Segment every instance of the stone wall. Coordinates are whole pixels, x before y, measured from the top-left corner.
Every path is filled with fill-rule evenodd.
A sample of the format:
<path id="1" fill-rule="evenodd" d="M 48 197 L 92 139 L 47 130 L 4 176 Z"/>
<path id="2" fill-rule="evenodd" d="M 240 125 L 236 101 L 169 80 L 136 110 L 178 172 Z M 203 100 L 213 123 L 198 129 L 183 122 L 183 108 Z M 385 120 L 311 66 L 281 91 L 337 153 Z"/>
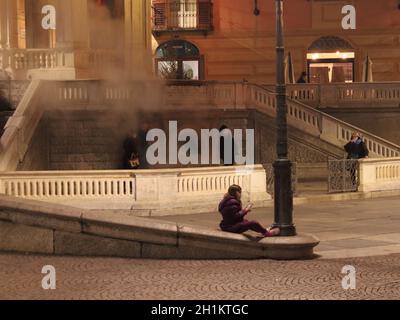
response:
<path id="1" fill-rule="evenodd" d="M 348 109 L 344 108 L 340 108 L 340 110 L 336 109 L 326 109 L 324 111 L 333 116 L 344 121 L 352 124 L 367 131 L 394 143 L 400 145 L 400 131 L 398 130 L 400 118 L 400 114 L 399 109 L 364 108 L 352 108 Z"/>
<path id="2" fill-rule="evenodd" d="M 29 85 L 30 81 L 12 81 L 0 80 L 0 89 L 8 100 L 10 100 L 13 109 L 16 109 L 24 94 Z"/>
<path id="3" fill-rule="evenodd" d="M 47 123 L 49 144 L 49 168 L 52 170 L 90 170 L 117 169 L 122 166 L 122 139 L 119 135 L 118 129 L 118 125 L 110 121 L 109 115 L 101 113 L 83 112 L 58 113 L 49 114 Z"/>
<path id="4" fill-rule="evenodd" d="M 41 155 L 48 154 L 48 163 L 47 167 L 41 161 L 28 161 L 19 167 L 25 170 L 41 170 L 45 168 L 52 170 L 94 170 L 117 169 L 121 168 L 123 152 L 122 144 L 124 137 L 130 129 L 135 127 L 135 116 L 118 116 L 112 113 L 90 112 L 77 111 L 67 113 L 57 112 L 47 113 L 41 136 L 34 139 L 28 155 L 35 155 L 39 149 Z M 178 121 L 178 130 L 189 128 L 196 130 L 200 138 L 200 130 L 218 128 L 225 125 L 232 129 L 255 129 L 255 163 L 272 163 L 276 156 L 276 131 L 275 120 L 263 114 L 253 110 L 243 111 L 215 111 L 168 112 L 146 113 L 141 120 L 146 119 L 152 128 L 161 128 L 168 134 L 169 121 Z M 330 158 L 343 158 L 342 150 L 306 133 L 290 127 L 289 132 L 289 152 L 291 160 L 300 163 L 316 163 L 325 162 Z M 152 168 L 180 167 L 157 165 Z M 34 144 L 36 140 L 44 141 L 39 145 Z M 245 140 L 245 132 L 242 136 Z M 43 135 L 43 130 L 47 131 Z"/>
<path id="5" fill-rule="evenodd" d="M 162 221 L 133 217 L 128 214 L 105 212 L 98 213 L 70 207 L 8 197 L 0 196 L 3 210 L 0 211 L 0 251 L 58 255 L 95 256 L 108 256 L 113 257 L 159 259 L 261 259 L 265 258 L 280 259 L 304 259 L 313 257 L 313 249 L 320 241 L 312 235 L 300 235 L 293 237 L 281 237 L 260 239 L 242 235 L 226 233 L 222 231 Z"/>
<path id="6" fill-rule="evenodd" d="M 37 129 L 36 129 L 24 158 L 18 165 L 17 171 L 27 171 L 32 170 L 39 171 L 48 170 L 50 169 L 49 138 L 49 134 L 47 124 L 47 119 L 43 118 L 39 123 Z"/>

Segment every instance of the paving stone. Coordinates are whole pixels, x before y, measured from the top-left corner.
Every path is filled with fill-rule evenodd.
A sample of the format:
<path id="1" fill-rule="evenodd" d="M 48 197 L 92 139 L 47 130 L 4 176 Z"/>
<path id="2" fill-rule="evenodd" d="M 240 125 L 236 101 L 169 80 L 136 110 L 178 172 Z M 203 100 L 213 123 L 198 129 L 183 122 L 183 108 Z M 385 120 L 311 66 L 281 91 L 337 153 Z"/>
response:
<path id="1" fill-rule="evenodd" d="M 102 300 L 106 299 L 121 300 L 151 300 L 155 299 L 188 300 L 196 299 L 201 300 L 267 300 L 284 299 L 333 300 L 398 299 L 400 295 L 400 287 L 397 280 L 400 272 L 400 254 L 372 257 L 323 260 L 293 261 L 247 260 L 157 260 L 101 258 L 38 256 L 0 254 L 0 299 L 39 299 L 60 300 L 81 299 Z M 43 290 L 40 284 L 42 277 L 41 270 L 44 265 L 53 265 L 57 270 L 57 290 Z M 355 265 L 357 274 L 356 290 L 343 290 L 341 284 L 343 275 L 341 271 L 344 265 Z"/>

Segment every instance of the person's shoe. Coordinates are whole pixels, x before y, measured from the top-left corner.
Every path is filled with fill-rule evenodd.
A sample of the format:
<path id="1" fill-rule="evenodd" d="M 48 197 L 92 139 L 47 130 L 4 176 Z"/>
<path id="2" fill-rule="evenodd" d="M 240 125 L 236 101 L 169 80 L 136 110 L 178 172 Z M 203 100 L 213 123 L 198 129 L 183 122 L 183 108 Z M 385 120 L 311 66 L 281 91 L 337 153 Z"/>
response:
<path id="1" fill-rule="evenodd" d="M 280 234 L 280 230 L 279 228 L 276 228 L 268 230 L 263 234 L 264 236 L 265 237 L 271 237 L 278 236 Z"/>

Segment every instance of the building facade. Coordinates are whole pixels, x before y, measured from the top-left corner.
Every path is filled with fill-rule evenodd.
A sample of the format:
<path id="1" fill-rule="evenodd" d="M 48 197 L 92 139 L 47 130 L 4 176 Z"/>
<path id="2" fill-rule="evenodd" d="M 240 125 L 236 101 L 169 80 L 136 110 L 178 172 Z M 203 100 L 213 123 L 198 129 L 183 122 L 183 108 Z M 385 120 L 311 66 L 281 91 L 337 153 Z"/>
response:
<path id="1" fill-rule="evenodd" d="M 0 0 L 0 69 L 8 69 L 15 79 L 30 77 L 57 79 L 81 79 L 92 78 L 117 77 L 130 77 L 134 74 L 140 74 L 151 69 L 151 1 L 139 0 Z M 49 28 L 45 26 L 53 18 L 56 26 Z"/>
<path id="2" fill-rule="evenodd" d="M 0 0 L 0 69 L 11 70 L 14 78 L 35 77 L 57 79 L 77 79 L 112 77 L 137 78 L 154 74 L 167 79 L 208 80 L 245 80 L 263 83 L 274 83 L 275 71 L 275 2 L 270 0 L 40 0 Z M 368 55 L 373 63 L 374 81 L 400 81 L 400 0 L 285 0 L 285 41 L 287 50 L 291 53 L 296 78 L 305 71 L 310 82 L 324 83 L 331 82 L 361 82 L 364 61 Z M 56 14 L 56 29 L 44 29 L 42 23 L 49 11 L 44 8 L 49 5 L 54 6 Z M 355 29 L 343 29 L 342 20 L 349 13 L 342 8 L 350 5 L 354 7 Z"/>
<path id="3" fill-rule="evenodd" d="M 387 81 L 400 80 L 400 3 L 396 0 L 383 0 L 379 1 L 367 0 L 286 0 L 284 5 L 285 13 L 285 38 L 286 50 L 291 51 L 296 77 L 305 70 L 308 74 L 310 82 L 340 82 L 361 81 L 363 64 L 367 56 L 373 61 L 374 81 Z M 196 47 L 196 55 L 191 59 L 184 55 L 183 60 L 198 61 L 196 72 L 190 72 L 189 76 L 193 73 L 195 78 L 211 80 L 245 80 L 270 83 L 274 82 L 275 66 L 275 1 L 257 0 L 215 0 L 211 1 L 201 0 L 153 0 L 153 34 L 158 45 L 165 48 L 170 40 L 173 48 L 177 46 L 178 41 L 187 41 Z M 348 15 L 341 11 L 347 4 L 355 7 L 355 29 L 343 30 L 342 19 Z M 155 51 L 156 59 L 160 59 L 161 53 Z M 160 69 L 159 64 L 156 60 L 155 68 Z"/>

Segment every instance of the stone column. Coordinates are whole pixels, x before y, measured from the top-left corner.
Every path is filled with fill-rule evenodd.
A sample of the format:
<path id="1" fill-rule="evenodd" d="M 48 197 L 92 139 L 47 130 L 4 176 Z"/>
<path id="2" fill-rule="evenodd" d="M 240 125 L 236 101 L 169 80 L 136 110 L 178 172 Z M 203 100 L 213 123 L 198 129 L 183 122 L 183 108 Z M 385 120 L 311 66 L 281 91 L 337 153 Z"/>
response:
<path id="1" fill-rule="evenodd" d="M 125 0 L 125 15 L 126 57 L 125 61 L 126 63 L 127 77 L 137 79 L 148 77 L 152 72 L 152 51 L 151 18 L 151 0 Z"/>
<path id="2" fill-rule="evenodd" d="M 18 48 L 18 39 L 17 16 L 17 2 L 14 0 L 0 0 L 0 47 L 4 49 L 5 48 Z"/>
<path id="3" fill-rule="evenodd" d="M 56 41 L 56 48 L 81 49 L 87 49 L 89 46 L 89 25 L 88 4 L 87 0 L 57 0 L 56 5 L 57 14 Z"/>
<path id="4" fill-rule="evenodd" d="M 2 49 L 7 48 L 7 28 L 7 0 L 0 0 L 0 48 Z"/>

